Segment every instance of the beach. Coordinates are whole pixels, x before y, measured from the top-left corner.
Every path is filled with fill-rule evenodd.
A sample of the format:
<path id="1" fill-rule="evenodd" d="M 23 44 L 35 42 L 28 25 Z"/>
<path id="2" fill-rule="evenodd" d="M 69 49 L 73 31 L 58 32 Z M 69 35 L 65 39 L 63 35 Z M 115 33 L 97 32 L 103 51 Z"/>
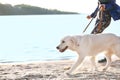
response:
<path id="1" fill-rule="evenodd" d="M 102 63 L 97 64 L 99 71 L 93 72 L 88 69 L 92 68 L 92 66 L 88 60 L 84 61 L 80 69 L 81 70 L 77 70 L 78 72 L 76 74 L 72 75 L 67 75 L 66 76 L 65 71 L 67 71 L 67 68 L 71 67 L 74 62 L 76 61 L 72 60 L 62 60 L 58 61 L 53 61 L 33 62 L 16 63 L 0 63 L 0 80 L 119 80 L 120 78 L 120 60 L 116 60 L 112 62 L 111 66 L 109 67 L 107 71 L 103 71 L 101 70 L 104 65 L 106 65 Z"/>

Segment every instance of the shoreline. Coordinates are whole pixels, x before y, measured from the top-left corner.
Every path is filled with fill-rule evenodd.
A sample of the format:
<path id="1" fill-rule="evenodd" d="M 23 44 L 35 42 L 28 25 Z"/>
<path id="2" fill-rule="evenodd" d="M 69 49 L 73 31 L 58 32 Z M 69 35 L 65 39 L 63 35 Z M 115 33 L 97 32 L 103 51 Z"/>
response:
<path id="1" fill-rule="evenodd" d="M 42 60 L 38 61 L 40 60 L 36 61 L 19 61 L 13 62 L 15 61 L 11 62 L 0 62 L 0 65 L 6 64 L 7 65 L 14 65 L 15 63 L 15 65 L 19 64 L 23 65 L 21 64 L 35 64 L 39 63 L 37 64 L 44 63 L 55 63 L 59 62 L 57 63 L 66 62 L 72 62 L 76 60 L 71 59 L 67 60 L 63 59 L 64 60 L 49 60 L 51 61 L 46 60 L 40 61 Z"/>
<path id="2" fill-rule="evenodd" d="M 94 80 L 99 79 L 99 80 L 101 79 L 103 80 L 110 79 L 108 80 L 113 79 L 115 80 L 120 79 L 120 60 L 117 60 L 113 62 L 108 70 L 104 72 L 103 71 L 93 72 L 90 71 L 89 68 L 93 68 L 92 67 L 89 61 L 88 60 L 84 61 L 82 66 L 78 73 L 74 75 L 67 75 L 63 74 L 67 71 L 65 68 L 71 67 L 74 62 L 76 61 L 72 60 L 61 60 L 57 61 L 44 61 L 40 62 L 42 61 L 33 62 L 17 63 L 0 63 L 0 80 L 76 80 L 85 79 L 89 80 L 90 79 Z M 98 64 L 99 70 L 102 69 L 102 68 L 104 64 Z"/>

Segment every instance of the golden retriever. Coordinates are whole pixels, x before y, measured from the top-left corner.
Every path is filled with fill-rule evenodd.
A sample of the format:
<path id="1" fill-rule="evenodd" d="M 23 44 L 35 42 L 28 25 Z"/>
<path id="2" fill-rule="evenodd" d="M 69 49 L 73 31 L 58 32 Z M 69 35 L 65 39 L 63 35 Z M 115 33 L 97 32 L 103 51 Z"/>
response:
<path id="1" fill-rule="evenodd" d="M 107 60 L 107 62 L 104 68 L 102 69 L 105 70 L 109 67 L 109 66 L 111 63 L 111 56 L 114 54 L 119 57 L 120 57 L 120 37 L 115 35 L 111 33 L 105 33 L 103 34 L 91 34 L 81 35 L 71 36 L 67 36 L 62 39 L 60 44 L 56 47 L 60 52 L 64 52 L 65 50 L 69 49 L 73 51 L 76 51 L 78 55 L 78 58 L 76 62 L 67 73 L 70 74 L 72 74 L 78 67 L 86 56 L 91 56 L 91 59 L 90 59 L 92 63 L 95 68 L 96 71 L 97 69 L 95 62 L 95 56 L 101 52 L 104 52 L 105 54 L 105 56 Z"/>

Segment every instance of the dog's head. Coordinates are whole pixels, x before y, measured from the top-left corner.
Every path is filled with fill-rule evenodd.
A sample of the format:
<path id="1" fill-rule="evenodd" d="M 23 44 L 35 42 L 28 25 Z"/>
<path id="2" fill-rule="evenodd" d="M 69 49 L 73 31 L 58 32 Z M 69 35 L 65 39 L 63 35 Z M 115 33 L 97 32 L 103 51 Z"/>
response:
<path id="1" fill-rule="evenodd" d="M 63 52 L 68 49 L 73 50 L 75 49 L 75 46 L 78 46 L 77 39 L 76 41 L 75 37 L 69 36 L 67 36 L 63 38 L 60 43 L 56 48 L 61 52 Z"/>

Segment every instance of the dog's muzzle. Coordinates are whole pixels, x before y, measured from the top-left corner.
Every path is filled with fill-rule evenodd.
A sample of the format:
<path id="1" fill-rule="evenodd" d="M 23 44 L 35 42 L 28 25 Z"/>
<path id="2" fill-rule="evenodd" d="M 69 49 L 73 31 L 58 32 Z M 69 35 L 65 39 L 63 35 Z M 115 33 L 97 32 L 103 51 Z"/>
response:
<path id="1" fill-rule="evenodd" d="M 61 52 L 64 52 L 68 47 L 67 45 L 64 49 L 60 49 L 58 45 L 56 48 Z"/>

